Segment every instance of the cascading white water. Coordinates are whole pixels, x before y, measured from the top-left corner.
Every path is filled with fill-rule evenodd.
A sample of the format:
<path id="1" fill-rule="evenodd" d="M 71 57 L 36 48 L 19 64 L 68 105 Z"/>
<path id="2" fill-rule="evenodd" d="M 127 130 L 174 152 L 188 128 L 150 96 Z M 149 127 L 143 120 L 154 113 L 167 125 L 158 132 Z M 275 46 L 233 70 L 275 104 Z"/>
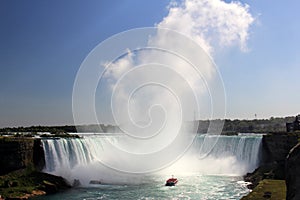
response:
<path id="1" fill-rule="evenodd" d="M 46 163 L 44 171 L 50 173 L 64 177 L 71 182 L 75 179 L 79 179 L 83 185 L 88 185 L 90 180 L 100 180 L 109 183 L 138 183 L 143 180 L 140 176 L 124 174 L 117 172 L 101 163 L 113 162 L 117 165 L 121 165 L 125 160 L 110 152 L 109 146 L 113 144 L 117 144 L 121 137 L 114 134 L 103 136 L 87 136 L 80 139 L 46 139 L 42 140 L 45 153 L 45 159 Z M 184 154 L 184 156 L 165 169 L 157 173 L 173 174 L 188 173 L 242 175 L 255 169 L 259 164 L 261 140 L 262 136 L 256 135 L 224 136 L 209 136 L 201 135 L 196 138 L 194 143 L 190 150 Z M 141 168 L 148 164 L 147 163 L 134 163 L 134 165 L 140 165 Z"/>
<path id="2" fill-rule="evenodd" d="M 209 169 L 205 168 L 201 171 L 205 173 L 224 174 L 233 174 L 242 175 L 246 173 L 254 170 L 258 167 L 260 159 L 260 155 L 262 136 L 260 135 L 242 135 L 238 136 L 212 136 L 206 137 L 202 136 L 198 137 L 196 145 L 198 150 L 199 150 L 197 154 L 202 164 L 203 165 L 207 165 Z"/>

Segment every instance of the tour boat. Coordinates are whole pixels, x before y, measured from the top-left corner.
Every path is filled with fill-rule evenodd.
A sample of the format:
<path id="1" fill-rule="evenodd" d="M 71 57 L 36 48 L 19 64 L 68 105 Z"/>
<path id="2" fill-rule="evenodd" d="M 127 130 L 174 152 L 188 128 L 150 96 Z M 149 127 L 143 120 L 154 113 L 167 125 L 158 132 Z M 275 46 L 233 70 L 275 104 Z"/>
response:
<path id="1" fill-rule="evenodd" d="M 172 175 L 172 178 L 169 178 L 166 182 L 165 186 L 175 186 L 176 185 L 178 181 L 176 177 L 175 179 Z"/>
<path id="2" fill-rule="evenodd" d="M 96 185 L 101 185 L 101 181 L 99 180 L 90 180 L 89 184 Z"/>

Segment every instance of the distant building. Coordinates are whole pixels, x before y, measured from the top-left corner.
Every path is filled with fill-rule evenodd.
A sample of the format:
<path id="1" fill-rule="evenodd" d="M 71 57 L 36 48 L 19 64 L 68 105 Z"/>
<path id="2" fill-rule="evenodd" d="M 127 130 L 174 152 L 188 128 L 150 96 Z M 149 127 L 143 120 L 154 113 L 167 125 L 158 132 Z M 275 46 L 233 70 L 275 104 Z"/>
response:
<path id="1" fill-rule="evenodd" d="M 300 123 L 299 118 L 297 115 L 295 118 L 295 121 L 291 123 L 286 123 L 286 128 L 287 132 L 291 132 L 300 130 Z"/>

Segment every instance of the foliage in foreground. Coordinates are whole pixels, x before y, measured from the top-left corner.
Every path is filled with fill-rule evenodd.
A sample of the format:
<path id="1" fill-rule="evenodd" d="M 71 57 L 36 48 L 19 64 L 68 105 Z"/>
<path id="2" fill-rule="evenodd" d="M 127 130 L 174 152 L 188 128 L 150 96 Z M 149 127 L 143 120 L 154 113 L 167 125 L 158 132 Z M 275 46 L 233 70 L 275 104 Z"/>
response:
<path id="1" fill-rule="evenodd" d="M 61 189 L 66 189 L 70 186 L 65 182 L 63 178 L 48 174 L 36 171 L 33 169 L 28 168 L 24 169 L 18 170 L 2 176 L 0 176 L 0 192 L 1 196 L 6 198 L 8 197 L 12 198 L 13 197 L 20 197 L 28 195 L 31 195 L 39 190 L 39 194 L 45 194 L 54 193 Z"/>

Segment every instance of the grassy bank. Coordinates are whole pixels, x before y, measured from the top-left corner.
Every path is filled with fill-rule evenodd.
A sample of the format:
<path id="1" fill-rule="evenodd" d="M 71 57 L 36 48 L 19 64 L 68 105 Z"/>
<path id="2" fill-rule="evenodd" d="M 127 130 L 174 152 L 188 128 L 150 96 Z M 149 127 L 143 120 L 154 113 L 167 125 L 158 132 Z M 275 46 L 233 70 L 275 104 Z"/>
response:
<path id="1" fill-rule="evenodd" d="M 261 181 L 260 181 L 258 185 L 253 189 L 253 191 L 246 196 L 241 199 L 244 200 L 264 200 L 268 199 L 273 200 L 285 200 L 286 198 L 286 188 L 285 181 L 283 180 L 277 180 L 265 179 Z"/>
<path id="2" fill-rule="evenodd" d="M 69 186 L 62 177 L 59 177 L 29 169 L 21 169 L 2 176 L 0 176 L 0 195 L 5 198 L 25 198 L 34 196 L 39 195 L 49 194 L 57 192 L 61 190 L 69 188 Z"/>

